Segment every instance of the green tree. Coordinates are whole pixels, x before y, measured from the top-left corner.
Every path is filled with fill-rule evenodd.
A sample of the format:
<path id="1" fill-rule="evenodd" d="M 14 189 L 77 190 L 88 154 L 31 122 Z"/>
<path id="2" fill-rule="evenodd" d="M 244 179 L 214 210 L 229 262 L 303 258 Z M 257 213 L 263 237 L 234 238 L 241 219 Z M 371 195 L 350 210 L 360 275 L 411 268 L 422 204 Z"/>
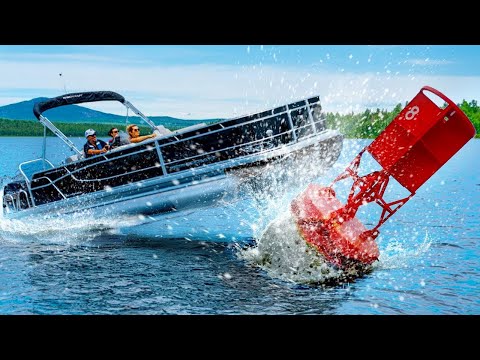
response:
<path id="1" fill-rule="evenodd" d="M 460 108 L 467 116 L 473 124 L 475 128 L 477 133 L 476 136 L 478 139 L 480 136 L 480 108 L 476 100 L 471 100 L 473 101 L 468 102 L 464 100 L 459 104 L 458 105 Z"/>

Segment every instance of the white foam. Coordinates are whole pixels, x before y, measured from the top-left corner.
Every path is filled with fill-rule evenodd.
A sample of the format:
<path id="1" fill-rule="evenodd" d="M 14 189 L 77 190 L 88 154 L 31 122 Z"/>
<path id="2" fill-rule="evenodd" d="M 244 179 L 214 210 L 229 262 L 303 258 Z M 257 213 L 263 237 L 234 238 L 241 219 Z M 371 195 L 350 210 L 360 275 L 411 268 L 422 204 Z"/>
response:
<path id="1" fill-rule="evenodd" d="M 292 216 L 288 212 L 271 222 L 257 242 L 257 246 L 240 252 L 242 258 L 264 269 L 270 276 L 297 283 L 320 283 L 343 276 L 342 271 L 335 269 L 327 264 L 324 258 L 313 248 L 309 246 L 300 236 L 297 228 Z"/>
<path id="2" fill-rule="evenodd" d="M 427 231 L 423 240 L 420 244 L 416 245 L 411 242 L 407 243 L 395 239 L 391 239 L 388 243 L 385 248 L 380 251 L 379 261 L 374 264 L 374 269 L 392 269 L 406 267 L 412 259 L 422 257 L 429 251 L 432 241 L 429 237 Z"/>
<path id="3" fill-rule="evenodd" d="M 0 239 L 10 242 L 29 241 L 38 241 L 52 243 L 65 243 L 76 244 L 91 241 L 103 233 L 109 232 L 114 233 L 116 228 L 122 225 L 132 225 L 139 220 L 131 217 L 120 217 L 110 218 L 94 215 L 88 212 L 83 212 L 60 216 L 42 217 L 30 217 L 19 219 L 10 219 L 0 218 Z"/>

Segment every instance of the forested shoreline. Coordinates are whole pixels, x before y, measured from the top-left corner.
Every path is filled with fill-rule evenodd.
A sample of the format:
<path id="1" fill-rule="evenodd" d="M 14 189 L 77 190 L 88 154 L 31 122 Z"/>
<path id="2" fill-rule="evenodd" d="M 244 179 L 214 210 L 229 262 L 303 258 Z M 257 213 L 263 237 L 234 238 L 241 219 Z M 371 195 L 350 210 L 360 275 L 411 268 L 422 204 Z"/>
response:
<path id="1" fill-rule="evenodd" d="M 43 136 L 44 132 L 44 127 L 39 121 L 32 121 L 10 120 L 0 118 L 0 136 Z M 55 122 L 54 125 L 58 127 L 67 137 L 83 137 L 86 129 L 92 128 L 96 131 L 99 138 L 108 138 L 108 132 L 113 126 L 125 131 L 125 126 L 117 124 L 107 124 L 77 123 L 60 123 Z M 143 134 L 151 133 L 151 130 L 149 126 L 138 126 Z M 47 136 L 56 136 L 48 128 L 47 130 Z"/>
<path id="2" fill-rule="evenodd" d="M 390 111 L 383 109 L 372 110 L 368 109 L 361 113 L 340 114 L 326 112 L 328 128 L 336 128 L 348 138 L 376 138 L 403 108 L 402 104 L 398 104 Z M 39 122 L 2 119 L 0 117 L 0 136 L 43 136 L 43 127 Z M 100 138 L 108 138 L 107 134 L 111 127 L 117 126 L 123 131 L 126 126 L 117 124 L 66 123 L 54 123 L 67 137 L 83 137 L 86 129 L 91 128 L 95 129 Z M 480 108 L 476 100 L 468 102 L 465 99 L 461 104 L 457 104 L 466 114 L 475 126 L 477 133 L 476 137 L 480 139 Z M 150 128 L 146 126 L 140 126 L 141 132 L 144 134 L 150 133 Z M 55 136 L 52 132 L 47 129 L 47 136 Z M 179 128 L 169 127 L 173 131 Z"/>
<path id="3" fill-rule="evenodd" d="M 390 111 L 377 109 L 374 111 L 368 109 L 361 113 L 356 114 L 352 113 L 344 115 L 327 113 L 327 126 L 331 128 L 336 128 L 348 138 L 376 138 L 385 128 L 400 112 L 405 107 L 401 104 L 397 104 L 394 109 Z M 480 108 L 476 100 L 469 101 L 463 100 L 461 104 L 457 104 L 472 122 L 477 132 L 476 138 L 480 138 Z"/>

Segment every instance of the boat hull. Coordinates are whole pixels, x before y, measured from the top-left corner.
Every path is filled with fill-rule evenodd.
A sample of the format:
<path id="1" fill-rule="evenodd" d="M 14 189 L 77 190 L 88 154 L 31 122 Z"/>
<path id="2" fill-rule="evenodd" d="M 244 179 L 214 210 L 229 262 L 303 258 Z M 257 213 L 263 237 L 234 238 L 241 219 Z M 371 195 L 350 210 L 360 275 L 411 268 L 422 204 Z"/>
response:
<path id="1" fill-rule="evenodd" d="M 343 136 L 337 132 L 325 132 L 322 136 L 314 137 L 289 147 L 280 148 L 256 158 L 254 162 L 246 158 L 245 163 L 234 166 L 197 168 L 189 174 L 180 174 L 176 177 L 160 177 L 67 199 L 26 209 L 22 211 L 3 214 L 7 218 L 25 221 L 41 218 L 46 222 L 60 217 L 64 219 L 94 219 L 98 226 L 98 218 L 105 219 L 100 228 L 107 233 L 161 239 L 185 238 L 194 240 L 227 242 L 234 241 L 252 241 L 254 216 L 249 217 L 251 213 L 250 203 L 252 198 L 266 190 L 272 177 L 282 181 L 292 181 L 292 178 L 280 179 L 285 169 L 303 168 L 306 163 L 315 163 L 314 171 L 309 172 L 307 177 L 302 177 L 305 183 L 312 180 L 334 164 L 342 150 Z"/>

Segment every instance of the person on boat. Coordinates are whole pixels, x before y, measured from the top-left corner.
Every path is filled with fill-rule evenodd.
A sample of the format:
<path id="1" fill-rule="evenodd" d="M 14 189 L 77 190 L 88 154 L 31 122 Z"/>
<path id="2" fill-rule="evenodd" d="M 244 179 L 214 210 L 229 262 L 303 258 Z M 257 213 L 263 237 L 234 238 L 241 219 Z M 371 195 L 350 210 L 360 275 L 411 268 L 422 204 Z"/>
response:
<path id="1" fill-rule="evenodd" d="M 85 136 L 87 140 L 87 141 L 84 146 L 84 150 L 85 156 L 86 158 L 103 153 L 107 152 L 109 149 L 109 145 L 105 142 L 102 140 L 96 138 L 96 131 L 92 129 L 87 129 L 85 132 Z"/>
<path id="2" fill-rule="evenodd" d="M 118 130 L 118 128 L 114 127 L 113 129 L 112 127 L 108 133 L 112 138 L 108 140 L 108 144 L 110 147 L 110 149 L 113 149 L 119 146 L 129 144 L 130 142 L 127 137 L 127 133 L 126 135 L 122 130 L 121 134 Z"/>
<path id="3" fill-rule="evenodd" d="M 112 149 L 121 145 L 121 140 L 119 135 L 119 131 L 117 127 L 114 127 L 109 130 L 108 135 L 112 137 L 108 141 L 109 148 Z"/>
<path id="4" fill-rule="evenodd" d="M 142 141 L 156 137 L 155 133 L 148 135 L 140 136 L 140 130 L 138 126 L 134 124 L 131 124 L 127 126 L 126 130 L 129 135 L 129 139 L 131 143 L 135 143 L 142 142 Z"/>

